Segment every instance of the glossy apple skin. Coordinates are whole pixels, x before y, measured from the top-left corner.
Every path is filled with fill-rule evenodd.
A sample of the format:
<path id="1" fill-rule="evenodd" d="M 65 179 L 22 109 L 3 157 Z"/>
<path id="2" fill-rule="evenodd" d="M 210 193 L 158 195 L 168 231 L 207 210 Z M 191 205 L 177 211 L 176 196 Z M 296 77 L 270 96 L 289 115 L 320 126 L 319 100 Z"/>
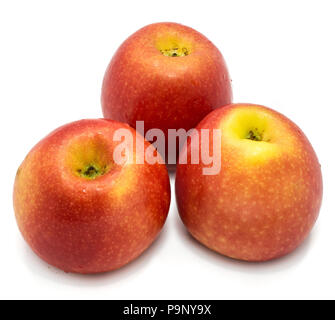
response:
<path id="1" fill-rule="evenodd" d="M 224 60 L 219 50 L 203 35 L 191 28 L 175 23 L 156 23 L 145 27 L 130 36 L 119 48 L 113 57 L 106 71 L 103 83 L 101 99 L 104 118 L 114 119 L 126 123 L 135 128 L 136 121 L 144 121 L 146 133 L 149 129 L 158 128 L 164 131 L 166 138 L 168 129 L 178 129 L 182 128 L 188 130 L 195 127 L 203 117 L 216 108 L 231 103 L 232 99 L 231 80 Z M 181 57 L 169 57 L 162 54 L 156 46 L 157 40 L 168 35 L 175 35 L 190 44 L 192 50 L 189 55 Z"/>
<path id="2" fill-rule="evenodd" d="M 100 119 L 98 120 L 83 120 L 60 127 L 37 144 L 30 152 L 17 172 L 14 189 L 14 206 L 17 223 L 24 238 L 37 255 L 50 264 L 67 272 L 86 273 L 97 273 L 113 270 L 123 266 L 137 257 L 152 243 L 163 226 L 168 213 L 170 201 L 170 186 L 168 174 L 164 164 L 135 164 L 115 165 L 105 174 L 93 180 L 89 180 L 75 175 L 71 167 L 78 155 L 75 151 L 86 141 L 94 141 L 94 146 L 102 150 L 104 159 L 111 164 L 114 147 L 121 142 L 112 142 L 113 133 L 116 129 L 123 128 L 129 129 L 135 136 L 135 130 L 124 124 L 109 120 Z M 83 148 L 83 157 L 91 152 L 87 148 Z M 145 140 L 145 149 L 154 147 Z"/>
<path id="3" fill-rule="evenodd" d="M 309 141 L 300 129 L 292 122 L 284 116 L 275 111 L 262 106 L 246 104 L 236 104 L 215 110 L 199 123 L 197 128 L 220 129 L 231 113 L 238 109 L 244 109 L 263 110 L 280 123 L 282 136 L 289 141 L 285 148 L 278 145 L 279 156 L 264 158 L 260 163 L 246 160 L 245 150 L 237 148 L 222 136 L 221 159 L 221 170 L 218 175 L 206 176 L 201 174 L 204 165 L 178 164 L 175 183 L 177 205 L 181 219 L 193 237 L 212 250 L 232 258 L 249 261 L 265 261 L 283 256 L 298 247 L 310 232 L 318 216 L 322 197 L 322 179 L 320 167 L 317 157 Z M 190 140 L 187 149 L 185 145 L 183 151 L 190 155 Z"/>

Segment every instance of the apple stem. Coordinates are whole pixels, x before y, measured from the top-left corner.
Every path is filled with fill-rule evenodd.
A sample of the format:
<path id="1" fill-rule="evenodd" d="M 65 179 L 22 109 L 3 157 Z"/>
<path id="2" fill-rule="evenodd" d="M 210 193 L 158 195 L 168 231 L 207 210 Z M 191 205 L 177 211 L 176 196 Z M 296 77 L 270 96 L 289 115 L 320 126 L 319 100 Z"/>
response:
<path id="1" fill-rule="evenodd" d="M 256 128 L 252 130 L 249 130 L 249 131 L 246 138 L 247 139 L 255 141 L 262 141 L 262 134 L 260 133 L 259 132 L 257 128 Z"/>

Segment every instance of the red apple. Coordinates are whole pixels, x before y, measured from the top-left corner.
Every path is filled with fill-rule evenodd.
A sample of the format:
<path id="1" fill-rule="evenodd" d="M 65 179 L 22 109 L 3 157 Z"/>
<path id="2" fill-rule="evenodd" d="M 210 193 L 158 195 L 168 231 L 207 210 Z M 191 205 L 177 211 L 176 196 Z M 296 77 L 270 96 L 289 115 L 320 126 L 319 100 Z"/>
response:
<path id="1" fill-rule="evenodd" d="M 183 129 L 188 130 L 195 127 L 202 118 L 215 108 L 231 103 L 232 99 L 231 82 L 225 62 L 219 50 L 203 35 L 191 28 L 175 23 L 156 23 L 145 27 L 130 36 L 119 48 L 109 64 L 103 81 L 101 101 L 104 117 L 128 123 L 135 128 L 137 121 L 144 121 L 145 133 L 152 128 L 162 129 L 165 134 L 166 160 L 167 158 L 167 139 L 168 129 Z M 173 163 L 176 150 L 169 150 L 171 157 L 168 163 Z"/>
<path id="2" fill-rule="evenodd" d="M 178 164 L 176 176 L 176 196 L 179 212 L 182 220 L 189 231 L 196 239 L 209 248 L 222 254 L 233 258 L 250 261 L 265 261 L 285 255 L 298 247 L 310 232 L 318 216 L 322 195 L 322 179 L 320 167 L 317 157 L 307 138 L 296 125 L 283 115 L 266 107 L 247 104 L 235 104 L 218 109 L 209 114 L 196 128 L 198 133 L 201 129 L 219 129 L 221 133 L 221 144 L 215 152 L 222 169 L 215 175 L 204 175 L 203 169 L 208 166 L 202 163 L 196 164 Z M 191 138 L 185 146 L 181 155 L 189 158 L 192 150 Z M 209 144 L 209 150 L 213 152 L 213 136 Z M 200 145 L 200 150 L 205 146 Z"/>
<path id="3" fill-rule="evenodd" d="M 167 217 L 170 201 L 170 187 L 168 174 L 164 164 L 138 164 L 127 161 L 118 164 L 114 160 L 114 151 L 121 143 L 114 140 L 114 135 L 119 129 L 128 131 L 135 140 L 136 131 L 128 126 L 114 121 L 102 119 L 98 120 L 84 120 L 68 124 L 54 131 L 36 145 L 30 152 L 18 170 L 14 188 L 14 207 L 19 228 L 24 238 L 37 255 L 49 263 L 67 272 L 96 273 L 117 269 L 139 256 L 155 240 Z M 136 136 L 144 145 L 144 150 L 154 150 L 153 146 L 138 135 Z M 138 156 L 136 151 L 128 150 L 135 160 Z"/>

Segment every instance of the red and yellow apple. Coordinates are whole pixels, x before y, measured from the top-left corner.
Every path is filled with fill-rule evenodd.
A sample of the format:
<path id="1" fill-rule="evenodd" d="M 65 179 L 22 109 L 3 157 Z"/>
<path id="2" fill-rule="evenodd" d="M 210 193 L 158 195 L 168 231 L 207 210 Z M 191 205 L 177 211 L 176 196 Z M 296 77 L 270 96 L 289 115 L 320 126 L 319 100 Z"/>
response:
<path id="1" fill-rule="evenodd" d="M 233 258 L 250 261 L 265 261 L 285 255 L 298 247 L 310 232 L 318 216 L 322 197 L 322 179 L 320 167 L 317 157 L 310 143 L 302 131 L 291 121 L 280 113 L 263 106 L 244 104 L 236 104 L 215 110 L 202 120 L 196 128 L 198 133 L 201 129 L 218 129 L 221 133 L 221 146 L 217 153 L 220 157 L 221 169 L 217 175 L 203 175 L 203 168 L 207 166 L 201 162 L 197 164 L 178 164 L 176 175 L 176 198 L 181 219 L 193 237 L 209 248 L 222 254 Z M 190 140 L 185 144 L 181 155 L 189 158 L 193 148 Z M 208 147 L 211 152 L 213 146 L 213 138 L 210 138 Z"/>
<path id="2" fill-rule="evenodd" d="M 225 62 L 219 50 L 203 35 L 191 28 L 175 23 L 157 23 L 146 26 L 129 37 L 119 48 L 113 57 L 106 71 L 103 83 L 101 100 L 104 117 L 127 123 L 135 128 L 137 121 L 144 121 L 145 133 L 149 130 L 155 128 L 163 130 L 165 135 L 166 159 L 168 151 L 174 153 L 172 157 L 172 163 L 177 150 L 168 150 L 168 129 L 183 129 L 188 130 L 195 127 L 202 118 L 214 109 L 223 105 L 230 104 L 232 100 L 231 82 Z"/>
<path id="3" fill-rule="evenodd" d="M 125 124 L 110 120 L 98 119 L 100 120 L 83 120 L 66 125 L 54 131 L 36 145 L 30 152 L 18 170 L 15 181 L 14 192 L 14 207 L 18 226 L 24 238 L 37 255 L 49 263 L 67 272 L 88 273 L 97 273 L 119 268 L 136 258 L 152 243 L 163 226 L 167 216 L 170 202 L 170 186 L 168 174 L 164 164 L 140 164 L 126 160 L 122 163 L 115 163 L 114 150 L 121 143 L 114 140 L 114 133 L 119 129 L 127 130 L 135 138 L 142 139 L 144 150 L 153 149 L 152 156 L 156 152 L 154 147 L 137 134 L 134 129 Z M 138 155 L 136 150 L 128 150 L 135 160 Z"/>

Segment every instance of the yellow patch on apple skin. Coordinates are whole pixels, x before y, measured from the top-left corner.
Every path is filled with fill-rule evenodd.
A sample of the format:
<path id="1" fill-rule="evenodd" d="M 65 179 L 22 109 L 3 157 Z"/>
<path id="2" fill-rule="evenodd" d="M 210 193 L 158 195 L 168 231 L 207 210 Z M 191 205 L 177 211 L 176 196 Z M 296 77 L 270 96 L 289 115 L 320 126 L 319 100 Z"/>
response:
<path id="1" fill-rule="evenodd" d="M 35 182 L 38 178 L 36 171 L 34 166 L 38 163 L 36 157 L 36 150 L 33 150 L 25 159 L 18 169 L 17 174 L 15 179 L 14 190 L 14 209 L 17 221 L 28 222 L 25 213 L 28 207 L 30 208 L 34 208 L 38 199 L 38 194 L 34 193 Z M 20 193 L 15 191 L 20 190 Z"/>
<path id="2" fill-rule="evenodd" d="M 232 109 L 220 124 L 222 131 L 222 141 L 232 147 L 245 159 L 251 163 L 258 163 L 260 164 L 275 158 L 279 158 L 282 154 L 283 150 L 287 152 L 294 150 L 295 142 L 291 135 L 284 134 L 289 130 L 286 123 L 280 118 L 273 115 L 271 111 L 255 106 L 248 106 Z"/>
<path id="3" fill-rule="evenodd" d="M 136 188 L 136 172 L 135 168 L 127 168 L 127 170 L 123 170 L 115 180 L 114 184 L 117 184 L 117 188 L 113 188 L 112 192 L 111 190 L 111 195 L 113 199 L 113 201 L 117 200 L 118 202 L 119 200 L 121 205 L 123 200 L 124 202 L 124 196 L 126 196 L 131 193 L 131 191 L 135 186 Z M 129 201 L 128 199 L 125 201 Z"/>
<path id="4" fill-rule="evenodd" d="M 104 175 L 109 172 L 114 165 L 110 152 L 108 150 L 108 141 L 105 140 L 101 134 L 93 134 L 89 135 L 83 135 L 76 138 L 66 147 L 65 154 L 65 166 L 70 169 L 74 175 L 87 180 L 92 180 Z"/>
<path id="5" fill-rule="evenodd" d="M 170 57 L 181 57 L 188 56 L 192 51 L 192 45 L 190 41 L 176 34 L 173 34 L 167 33 L 163 35 L 158 35 L 156 42 L 156 48 L 164 55 Z"/>

